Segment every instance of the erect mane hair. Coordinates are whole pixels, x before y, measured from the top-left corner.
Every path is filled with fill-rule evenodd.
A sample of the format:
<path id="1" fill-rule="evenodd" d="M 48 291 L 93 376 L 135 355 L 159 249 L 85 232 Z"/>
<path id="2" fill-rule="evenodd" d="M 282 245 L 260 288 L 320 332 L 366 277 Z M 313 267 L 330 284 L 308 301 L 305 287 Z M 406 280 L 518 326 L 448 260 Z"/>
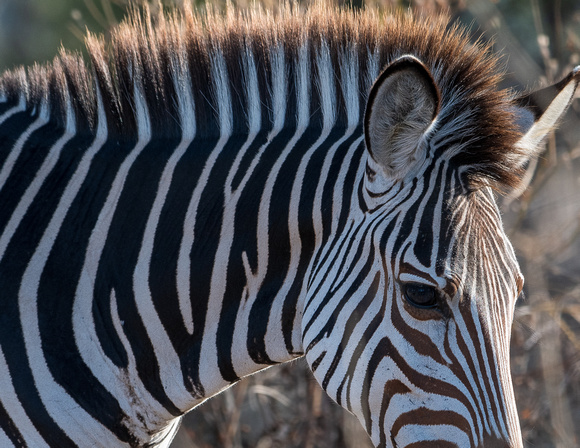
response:
<path id="1" fill-rule="evenodd" d="M 170 13 L 151 14 L 148 9 L 136 10 L 113 32 L 109 40 L 89 34 L 85 40 L 91 63 L 85 63 L 80 55 L 62 50 L 52 63 L 7 71 L 0 78 L 0 97 L 13 104 L 25 100 L 28 111 L 36 113 L 47 104 L 51 121 L 62 127 L 66 126 L 66 111 L 73 110 L 77 132 L 95 133 L 99 95 L 102 99 L 107 118 L 108 133 L 111 138 L 133 139 L 137 132 L 135 95 L 140 95 L 146 102 L 154 138 L 179 138 L 181 130 L 177 91 L 187 84 L 191 87 L 197 138 L 215 138 L 220 131 L 214 79 L 216 54 L 225 62 L 231 97 L 232 133 L 248 133 L 247 113 L 248 101 L 244 92 L 243 59 L 252 54 L 258 76 L 262 114 L 262 131 L 273 127 L 272 56 L 274 49 L 283 49 L 287 90 L 286 116 L 289 127 L 295 126 L 298 102 L 295 83 L 298 54 L 301 48 L 307 48 L 312 81 L 310 107 L 312 118 L 308 126 L 322 126 L 318 56 L 324 49 L 329 55 L 335 76 L 327 81 L 335 84 L 336 127 L 349 125 L 347 95 L 355 91 L 360 109 L 357 116 L 362 120 L 365 101 L 372 82 L 384 66 L 401 55 L 410 54 L 420 59 L 430 70 L 440 90 L 442 101 L 435 134 L 460 144 L 458 152 L 449 156 L 471 186 L 491 185 L 500 189 L 518 184 L 521 175 L 511 162 L 517 154 L 515 143 L 519 137 L 510 108 L 510 93 L 496 88 L 501 78 L 499 64 L 487 45 L 480 42 L 474 44 L 457 25 L 449 26 L 446 16 L 415 17 L 409 13 L 386 14 L 369 9 L 357 10 L 340 9 L 323 3 L 318 3 L 305 10 L 296 5 L 283 6 L 276 14 L 257 8 L 245 12 L 229 8 L 226 12 L 195 12 L 188 6 Z M 345 65 L 356 65 L 356 86 L 346 86 Z"/>

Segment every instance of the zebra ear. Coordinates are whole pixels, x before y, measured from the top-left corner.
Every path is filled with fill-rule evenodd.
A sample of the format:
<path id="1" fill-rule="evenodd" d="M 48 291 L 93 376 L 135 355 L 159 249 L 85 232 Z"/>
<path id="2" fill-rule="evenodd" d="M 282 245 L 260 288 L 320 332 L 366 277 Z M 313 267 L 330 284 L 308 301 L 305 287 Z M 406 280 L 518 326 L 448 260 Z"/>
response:
<path id="1" fill-rule="evenodd" d="M 518 162 L 520 167 L 524 166 L 529 160 L 537 157 L 543 148 L 541 144 L 544 139 L 555 127 L 560 118 L 564 115 L 573 98 L 580 79 L 580 66 L 578 66 L 560 82 L 548 87 L 516 98 L 513 103 L 515 108 L 516 123 L 522 135 L 517 144 L 524 154 Z"/>
<path id="2" fill-rule="evenodd" d="M 365 113 L 364 126 L 366 146 L 375 162 L 380 165 L 386 175 L 394 180 L 400 180 L 410 172 L 425 158 L 424 137 L 439 111 L 440 95 L 432 75 L 422 62 L 412 56 L 402 56 L 389 65 L 378 77 L 370 91 Z"/>

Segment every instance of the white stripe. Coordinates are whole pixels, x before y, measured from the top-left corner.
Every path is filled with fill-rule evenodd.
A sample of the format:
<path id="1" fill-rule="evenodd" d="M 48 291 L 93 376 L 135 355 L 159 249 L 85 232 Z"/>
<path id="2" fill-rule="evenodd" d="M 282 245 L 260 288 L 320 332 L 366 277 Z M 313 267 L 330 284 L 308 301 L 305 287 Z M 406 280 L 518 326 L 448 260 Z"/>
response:
<path id="1" fill-rule="evenodd" d="M 379 50 L 379 45 L 376 45 L 373 52 L 369 51 L 368 52 L 367 69 L 366 78 L 367 90 L 366 95 L 369 92 L 376 79 L 378 78 L 380 70 L 379 63 L 380 59 Z"/>
<path id="2" fill-rule="evenodd" d="M 102 348 L 96 329 L 96 324 L 93 312 L 94 287 L 100 260 L 104 249 L 113 217 L 129 171 L 135 160 L 151 139 L 151 132 L 148 113 L 143 94 L 135 79 L 134 86 L 135 112 L 137 121 L 138 139 L 136 145 L 120 166 L 99 216 L 91 234 L 86 252 L 85 259 L 76 292 L 73 308 L 73 327 L 76 343 L 83 360 L 99 382 L 118 398 L 121 405 L 134 422 L 140 421 L 135 417 L 140 410 L 135 405 L 132 409 L 133 399 L 126 397 L 134 393 L 144 410 L 156 406 L 159 420 L 169 419 L 173 417 L 153 399 L 149 395 L 142 384 L 134 367 L 130 364 L 128 372 L 117 368 Z M 99 110 L 99 126 L 104 133 L 105 118 L 103 110 Z M 115 316 L 116 308 L 110 311 Z M 127 352 L 131 360 L 131 351 Z M 123 336 L 119 335 L 124 342 Z"/>
<path id="3" fill-rule="evenodd" d="M 107 446 L 119 445 L 118 439 L 106 428 L 84 411 L 72 397 L 54 379 L 46 363 L 43 350 L 38 318 L 38 290 L 41 276 L 51 245 L 50 237 L 54 235 L 54 228 L 55 221 L 53 220 L 38 248 L 31 259 L 23 276 L 18 298 L 20 316 L 22 328 L 27 329 L 23 332 L 26 353 L 34 380 L 35 385 L 46 411 L 67 436 L 77 443 L 84 443 L 88 441 L 94 445 L 102 443 Z M 23 216 L 26 210 L 59 158 L 60 152 L 64 145 L 75 133 L 74 114 L 70 101 L 67 105 L 67 127 L 65 135 L 52 147 L 50 152 L 24 196 L 15 213 Z"/>
<path id="4" fill-rule="evenodd" d="M 110 361 L 107 366 L 115 375 L 110 383 L 104 385 L 118 401 L 119 405 L 127 417 L 123 422 L 135 437 L 143 443 L 150 442 L 151 433 L 164 426 L 168 420 L 173 418 L 150 394 L 142 383 L 137 368 L 136 359 L 131 346 L 123 328 L 124 323 L 120 320 L 115 290 L 111 289 L 110 306 L 112 323 L 127 354 L 128 363 L 126 369 L 120 369 Z"/>
<path id="5" fill-rule="evenodd" d="M 360 110 L 359 71 L 358 54 L 355 47 L 352 43 L 342 56 L 341 54 L 340 66 L 341 74 L 341 87 L 346 106 L 348 128 L 353 131 L 346 134 L 351 134 L 360 123 Z M 365 137 L 361 135 L 351 146 L 346 155 L 342 161 L 342 165 L 337 178 L 333 194 L 331 230 L 333 234 L 337 232 L 339 220 L 345 193 L 350 188 L 355 193 L 358 189 L 345 185 L 346 175 L 351 166 L 352 160 L 356 151 Z M 360 213 L 360 207 L 356 201 L 357 206 L 356 209 Z M 358 185 L 358 175 L 357 180 L 353 185 Z M 351 212 L 353 203 L 351 197 Z M 350 216 L 354 216 L 352 212 Z"/>
<path id="6" fill-rule="evenodd" d="M 237 189 L 232 189 L 233 179 L 238 172 L 241 161 L 260 129 L 261 123 L 261 100 L 259 92 L 258 78 L 254 56 L 250 49 L 246 47 L 242 66 L 244 79 L 249 131 L 248 138 L 237 155 L 226 180 L 225 189 L 225 208 L 222 223 L 222 229 L 219 246 L 216 255 L 212 276 L 214 280 L 221 266 L 223 278 L 227 275 L 227 270 L 229 262 L 229 254 L 233 241 L 235 229 L 235 214 L 240 196 L 255 168 L 258 158 L 254 158 L 250 167 L 246 172 Z M 256 295 L 253 290 L 254 284 L 250 282 L 254 276 L 245 257 L 244 262 L 248 284 L 245 290 L 245 296 L 242 297 L 235 322 L 231 353 L 234 370 L 239 377 L 259 370 L 263 367 L 255 363 L 247 353 L 247 339 L 248 323 L 247 314 L 253 303 L 253 299 Z M 263 151 L 264 145 L 259 153 Z"/>
<path id="7" fill-rule="evenodd" d="M 360 218 L 362 212 L 362 208 L 358 201 L 358 189 L 345 184 L 347 175 L 352 163 L 353 158 L 356 152 L 363 142 L 364 136 L 360 135 L 351 145 L 342 163 L 334 189 L 332 207 L 334 208 L 332 213 L 333 217 L 331 229 L 332 234 L 336 234 L 338 230 L 339 219 L 343 205 L 345 193 L 350 189 L 352 190 L 350 204 L 349 218 L 352 219 Z M 357 174 L 354 179 L 354 186 L 359 185 L 363 177 L 366 164 L 366 157 L 362 156 L 358 163 Z"/>
<path id="8" fill-rule="evenodd" d="M 7 448 L 11 448 L 12 447 L 16 448 L 2 429 L 0 427 L 0 446 Z"/>
<path id="9" fill-rule="evenodd" d="M 283 48 L 278 46 L 270 52 L 271 65 L 272 103 L 272 117 L 273 127 L 268 136 L 267 140 L 260 148 L 254 156 L 238 188 L 226 204 L 222 222 L 220 243 L 218 246 L 213 266 L 208 310 L 212 310 L 210 316 L 219 316 L 226 288 L 224 280 L 227 275 L 231 246 L 233 242 L 235 215 L 238 210 L 237 204 L 241 194 L 254 171 L 265 150 L 269 148 L 272 141 L 282 129 L 285 121 L 286 103 L 287 78 Z M 258 250 L 258 265 L 254 274 L 250 268 L 246 268 L 248 292 L 249 296 L 240 306 L 238 313 L 238 322 L 247 324 L 248 315 L 241 317 L 240 312 L 248 313 L 266 274 L 268 265 L 268 236 L 269 202 L 263 199 L 263 194 L 258 214 L 258 228 L 257 232 Z M 234 366 L 237 375 L 245 375 L 254 372 L 260 368 L 255 364 L 247 354 L 247 346 L 240 351 L 232 351 Z M 212 322 L 206 321 L 204 340 L 210 335 L 212 339 L 216 338 L 219 318 Z M 236 172 L 230 169 L 226 186 L 230 185 Z M 239 346 L 246 342 L 246 338 L 238 340 Z M 259 103 L 260 97 L 247 99 Z M 211 347 L 218 342 L 212 341 Z M 257 84 L 257 78 L 251 82 Z M 248 266 L 246 257 L 244 266 Z M 254 88 L 252 93 L 259 93 Z M 271 173 L 267 185 L 272 177 Z"/>
<path id="10" fill-rule="evenodd" d="M 117 307 L 114 297 L 114 291 L 112 291 L 111 315 L 113 323 L 128 355 L 129 363 L 127 370 L 120 369 L 101 351 L 99 358 L 102 363 L 93 372 L 99 381 L 117 400 L 124 413 L 132 418 L 132 422 L 138 422 L 138 414 L 146 414 L 149 407 L 145 403 L 155 403 L 159 407 L 158 403 L 150 397 L 142 384 L 135 367 L 134 357 L 122 329 L 121 325 L 117 325 L 118 320 Z M 106 142 L 108 133 L 106 117 L 101 92 L 97 83 L 95 87 L 97 102 L 98 123 L 95 140 L 85 154 L 62 197 L 61 202 L 45 235 L 53 241 L 61 224 L 89 171 L 94 157 Z M 138 428 L 131 428 L 136 436 L 145 439 L 147 435 L 143 430 L 140 434 Z M 85 328 L 97 342 L 96 333 L 93 327 L 95 322 L 91 322 L 93 326 Z M 86 301 L 86 306 L 92 305 L 91 294 L 82 298 Z M 73 322 L 80 317 L 73 316 Z M 138 396 L 138 400 L 133 399 Z"/>
<path id="11" fill-rule="evenodd" d="M 299 49 L 296 72 L 297 111 L 298 115 L 297 119 L 298 129 L 305 131 L 310 121 L 310 83 L 311 73 L 309 47 L 305 38 Z M 295 204 L 293 210 L 292 198 L 289 207 L 288 230 L 291 243 L 290 254 L 290 265 L 285 284 L 297 276 L 302 244 L 299 230 L 298 211 Z M 305 280 L 303 284 L 299 301 L 296 304 L 296 312 L 293 324 L 292 345 L 296 351 L 303 351 L 302 343 L 303 339 L 301 322 L 303 305 L 301 299 L 303 296 Z M 295 182 L 293 185 L 293 191 L 298 187 Z M 281 314 L 281 310 L 276 310 L 276 315 Z M 296 142 L 291 142 L 293 146 Z"/>
<path id="12" fill-rule="evenodd" d="M 218 49 L 212 54 L 211 61 L 211 69 L 214 81 L 214 85 L 215 103 L 218 108 L 220 131 L 220 136 L 222 137 L 231 135 L 233 128 L 233 115 L 230 89 L 226 63 L 224 55 L 222 51 Z"/>
<path id="13" fill-rule="evenodd" d="M 257 228 L 257 266 L 252 280 L 247 279 L 255 284 L 256 290 L 261 286 L 267 273 L 269 258 L 269 214 L 270 200 L 275 180 L 275 174 L 271 171 L 266 182 L 260 201 L 260 206 L 258 211 Z M 281 49 L 277 48 L 276 50 L 271 52 L 272 64 L 272 83 L 274 83 L 272 94 L 273 95 L 272 102 L 274 106 L 274 127 L 268 136 L 268 140 L 260 150 L 258 157 L 260 157 L 262 153 L 270 144 L 277 134 L 281 131 L 285 117 L 285 108 L 287 100 L 286 94 L 287 78 L 284 61 L 284 55 Z"/>
<path id="14" fill-rule="evenodd" d="M 13 147 L 9 155 L 5 161 L 0 172 L 0 189 L 1 191 L 16 162 L 21 153 L 24 146 L 31 134 L 49 121 L 50 117 L 47 104 L 43 103 L 37 118 L 20 137 Z M 0 260 L 5 249 L 0 241 Z"/>
<path id="15" fill-rule="evenodd" d="M 190 392 L 185 387 L 182 372 L 180 359 L 155 308 L 149 284 L 151 274 L 150 267 L 156 233 L 162 210 L 166 200 L 176 166 L 189 147 L 195 135 L 196 130 L 193 99 L 193 95 L 189 87 L 180 88 L 176 85 L 182 131 L 182 137 L 180 143 L 170 157 L 161 175 L 156 196 L 153 203 L 145 228 L 141 247 L 133 276 L 133 287 L 138 311 L 145 325 L 146 331 L 152 344 L 159 368 L 161 382 L 167 395 L 176 407 L 185 412 L 194 405 Z M 193 334 L 193 320 L 183 318 L 188 330 Z M 187 77 L 184 81 L 186 85 L 191 85 Z M 175 76 L 173 84 L 177 84 Z"/>
<path id="16" fill-rule="evenodd" d="M 360 124 L 360 104 L 359 81 L 359 65 L 357 48 L 355 44 L 351 43 L 345 51 L 340 56 L 341 89 L 345 103 L 347 115 L 348 128 L 354 128 Z"/>
<path id="17" fill-rule="evenodd" d="M 433 220 L 431 224 L 432 232 L 432 238 L 431 259 L 430 261 L 431 267 L 436 267 L 439 260 L 439 251 L 441 227 L 442 223 L 447 217 L 444 218 L 444 212 L 443 207 L 445 199 L 445 194 L 446 190 L 444 188 L 440 188 L 433 213 Z M 444 159 L 441 175 L 441 178 L 444 183 L 450 169 L 448 160 Z M 433 279 L 439 279 L 439 288 L 443 289 L 446 285 L 446 278 L 437 276 L 436 271 L 435 270 Z M 440 166 L 436 165 L 435 169 L 432 174 L 432 183 L 441 182 L 438 179 L 438 175 Z M 425 206 L 421 205 L 419 210 L 425 210 L 427 203 L 425 201 Z M 429 193 L 429 198 L 433 194 L 431 190 Z"/>
<path id="18" fill-rule="evenodd" d="M 30 420 L 19 399 L 13 386 L 11 376 L 1 346 L 0 347 L 0 403 L 12 420 L 17 423 L 17 428 L 24 440 L 24 444 L 31 447 L 40 448 L 48 447 L 48 445 L 36 429 Z M 0 447 L 6 447 L 13 446 L 7 437 L 4 440 L 2 431 L 0 427 Z"/>
<path id="19" fill-rule="evenodd" d="M 309 49 L 308 43 L 303 42 L 298 51 L 298 56 L 296 70 L 296 80 L 295 78 L 297 97 L 297 128 L 305 130 L 309 123 L 310 119 L 310 81 L 311 73 Z"/>
<path id="20" fill-rule="evenodd" d="M 371 269 L 355 292 L 345 304 L 337 317 L 330 340 L 324 344 L 324 349 L 327 353 L 325 360 L 319 366 L 320 376 L 324 377 L 339 349 L 343 349 L 341 357 L 333 375 L 325 389 L 330 396 L 336 399 L 339 386 L 343 381 L 355 351 L 370 323 L 380 310 L 383 303 L 379 300 L 373 300 L 350 334 L 345 334 L 347 324 L 349 320 L 356 311 L 362 298 L 367 294 L 375 277 L 376 269 Z M 336 302 L 343 300 L 348 289 L 352 286 L 353 281 L 360 273 L 359 268 L 364 266 L 364 262 L 353 269 L 353 274 L 344 281 L 344 285 L 333 294 Z M 381 277 L 378 291 L 384 291 L 384 281 Z M 342 398 L 346 401 L 347 389 L 345 386 L 342 391 Z M 332 311 L 336 312 L 336 306 L 331 305 Z M 363 253 L 362 258 L 366 258 L 367 253 Z M 325 322 L 320 319 L 320 323 Z M 343 406 L 347 402 L 343 401 Z"/>
<path id="21" fill-rule="evenodd" d="M 247 47 L 245 50 L 242 63 L 244 78 L 245 93 L 247 100 L 247 107 L 249 134 L 251 135 L 256 134 L 259 132 L 261 125 L 261 101 L 260 96 L 257 70 L 254 55 L 250 48 Z"/>
<path id="22" fill-rule="evenodd" d="M 183 235 L 178 256 L 177 271 L 177 288 L 180 307 L 184 321 L 193 321 L 191 302 L 190 280 L 191 272 L 191 261 L 190 256 L 195 238 L 194 232 L 197 215 L 197 211 L 202 193 L 206 186 L 212 170 L 218 157 L 232 133 L 232 119 L 221 116 L 229 112 L 231 116 L 230 94 L 228 86 L 227 73 L 225 73 L 225 61 L 222 53 L 218 51 L 212 57 L 212 77 L 214 81 L 214 90 L 217 96 L 220 118 L 220 138 L 207 160 L 194 190 L 186 212 L 183 228 Z M 187 311 L 191 314 L 186 315 Z"/>
<path id="23" fill-rule="evenodd" d="M 287 102 L 286 93 L 288 82 L 287 77 L 287 73 L 285 65 L 285 54 L 283 44 L 278 44 L 270 49 L 271 71 L 272 99 L 273 129 L 271 134 L 276 135 L 282 130 L 285 122 Z"/>
<path id="24" fill-rule="evenodd" d="M 232 134 L 233 126 L 230 91 L 224 56 L 222 52 L 217 50 L 211 55 L 212 76 L 219 116 L 220 130 L 220 137 L 215 147 L 208 158 L 194 190 L 187 210 L 183 228 L 183 235 L 178 258 L 177 277 L 178 292 L 180 303 L 191 300 L 190 283 L 191 269 L 191 261 L 190 256 L 195 238 L 194 232 L 201 195 L 208 183 L 209 178 L 218 157 Z M 219 314 L 214 314 L 221 309 L 221 304 L 212 304 L 210 301 L 206 315 L 206 325 L 202 342 L 199 374 L 201 383 L 208 391 L 219 390 L 227 384 L 215 373 L 220 371 L 217 365 L 217 351 L 214 333 L 211 337 L 206 333 L 208 325 L 219 320 Z M 190 320 L 194 316 L 188 316 Z"/>
<path id="25" fill-rule="evenodd" d="M 287 143 L 269 172 L 262 193 L 258 215 L 257 239 L 258 243 L 258 264 L 255 274 L 249 273 L 252 287 L 249 291 L 249 296 L 245 305 L 246 315 L 242 317 L 238 314 L 241 319 L 240 324 L 235 327 L 245 342 L 247 337 L 249 321 L 249 313 L 257 297 L 258 291 L 264 280 L 268 269 L 270 231 L 269 226 L 270 207 L 272 203 L 274 187 L 278 179 L 283 165 L 299 140 L 306 130 L 309 116 L 308 111 L 309 99 L 299 97 L 304 94 L 304 87 L 300 78 L 306 69 L 304 58 L 308 51 L 301 47 L 297 67 L 298 78 L 297 83 L 298 124 L 295 133 Z M 281 326 L 282 309 L 287 291 L 291 286 L 293 282 L 292 272 L 296 270 L 299 258 L 292 259 L 292 254 L 300 256 L 300 243 L 299 238 L 295 241 L 291 238 L 291 257 L 289 269 L 283 285 L 274 298 L 271 309 L 265 336 L 266 344 L 266 353 L 271 360 L 277 362 L 285 362 L 292 358 L 285 349 L 284 337 Z M 279 110 L 278 118 L 274 120 L 274 128 L 267 144 L 269 145 L 271 141 L 282 128 L 286 111 L 288 78 L 284 63 L 284 55 L 281 47 L 277 47 L 277 52 L 272 55 L 273 60 L 272 67 L 275 70 L 272 75 L 272 81 L 275 87 L 272 92 L 279 97 L 273 99 L 273 103 L 279 105 L 275 110 Z M 274 347 L 281 351 L 273 351 Z M 251 373 L 246 370 L 245 374 Z M 306 103 L 306 108 L 302 103 Z"/>
<path id="26" fill-rule="evenodd" d="M 336 121 L 336 94 L 334 74 L 329 48 L 327 42 L 323 40 L 317 56 L 318 73 L 317 86 L 319 91 L 323 120 L 323 134 L 313 147 L 317 149 L 323 141 L 322 137 L 326 138 L 334 126 Z M 326 153 L 314 197 L 313 212 L 312 220 L 315 234 L 315 248 L 320 247 L 323 233 L 322 206 L 322 194 L 323 188 L 330 170 L 329 170 L 332 159 L 339 145 L 354 131 L 354 127 L 348 129 L 345 135 L 330 148 Z"/>
<path id="27" fill-rule="evenodd" d="M 65 133 L 54 145 L 50 150 L 33 180 L 28 187 L 23 195 L 5 227 L 0 239 L 0 259 L 2 259 L 8 245 L 30 206 L 35 198 L 47 177 L 51 172 L 59 158 L 63 146 L 71 139 L 74 134 L 74 119 L 70 103 L 67 110 L 67 128 Z M 29 129 L 26 134 L 32 129 L 40 126 L 45 123 L 44 119 L 39 118 Z M 7 165 L 13 165 L 17 157 L 16 155 L 14 159 L 4 165 L 2 172 L 0 175 L 1 178 Z M 22 146 L 17 145 L 10 155 L 9 158 L 22 149 Z"/>
<path id="28" fill-rule="evenodd" d="M 23 280 L 23 285 L 29 284 L 29 299 L 35 303 L 38 299 L 38 288 L 41 276 L 63 221 L 86 176 L 91 161 L 94 155 L 102 146 L 106 137 L 106 126 L 103 131 L 104 125 L 100 122 L 95 141 L 85 154 L 70 182 L 65 189 L 53 216 L 43 235 L 24 275 Z M 101 101 L 100 106 L 103 116 L 104 112 Z M 32 443 L 31 446 L 42 446 L 37 443 Z M 73 121 L 72 114 L 68 119 Z M 69 132 L 74 132 L 74 129 L 69 129 Z M 58 142 L 53 149 L 58 148 Z M 61 142 L 61 149 L 65 142 Z M 69 103 L 69 113 L 71 112 Z M 5 390 L 3 386 L 0 389 Z M 33 433 L 36 431 L 28 431 Z"/>
<path id="29" fill-rule="evenodd" d="M 233 201 L 237 203 L 240 195 L 250 176 L 257 161 L 255 159 L 250 169 L 246 171 L 237 189 L 232 190 L 233 179 L 238 172 L 241 161 L 245 156 L 247 151 L 253 142 L 261 127 L 261 100 L 259 92 L 258 78 L 254 55 L 249 48 L 245 49 L 242 66 L 247 104 L 248 137 L 238 152 L 226 179 L 224 190 L 224 200 L 226 207 Z"/>
<path id="30" fill-rule="evenodd" d="M 186 60 L 176 58 L 172 59 L 173 67 L 173 81 L 175 89 L 177 93 L 180 118 L 180 122 L 182 129 L 182 139 L 193 140 L 196 133 L 196 129 L 195 106 L 193 97 L 192 86 L 188 65 Z M 191 301 L 189 298 L 189 291 L 184 292 L 184 288 L 189 288 L 189 284 L 183 285 L 178 282 L 177 287 L 179 307 L 184 325 L 189 334 L 193 334 L 194 329 L 193 326 Z"/>
<path id="31" fill-rule="evenodd" d="M 340 63 L 341 81 L 340 85 L 346 106 L 347 120 L 347 128 L 342 138 L 335 142 L 325 155 L 314 197 L 313 218 L 316 235 L 322 235 L 323 228 L 322 223 L 322 199 L 324 186 L 331 172 L 330 166 L 338 149 L 353 135 L 359 123 L 360 114 L 359 105 L 358 78 L 358 59 L 354 48 L 350 47 L 342 56 Z M 343 195 L 339 193 L 344 192 L 344 185 L 337 182 L 334 187 L 332 209 L 332 218 L 331 231 L 336 231 L 340 214 Z M 332 83 L 327 89 L 321 89 L 321 95 L 329 100 L 336 99 L 336 94 L 334 90 L 334 81 L 327 72 L 319 81 Z M 341 161 L 342 165 L 338 181 L 344 180 L 356 146 L 352 145 L 349 150 L 347 157 Z M 322 47 L 324 50 L 318 63 L 328 67 L 328 71 L 332 69 L 328 48 Z M 323 113 L 328 113 L 327 107 L 335 107 L 330 102 L 323 106 Z M 317 238 L 316 247 L 321 243 Z M 331 116 L 332 121 L 337 117 Z"/>
<path id="32" fill-rule="evenodd" d="M 455 426 L 449 425 L 428 425 L 410 424 L 402 427 L 399 431 L 395 439 L 398 446 L 405 446 L 413 442 L 422 441 L 429 442 L 434 444 L 438 441 L 446 441 L 458 447 L 470 447 L 470 441 L 468 435 Z"/>
<path id="33" fill-rule="evenodd" d="M 296 173 L 291 193 L 289 208 L 290 238 L 297 241 L 299 240 L 299 230 L 297 224 L 294 228 L 294 223 L 298 223 L 301 193 L 307 168 L 313 155 L 326 140 L 330 134 L 334 125 L 336 117 L 335 112 L 335 105 L 336 101 L 333 71 L 328 46 L 323 40 L 317 56 L 317 63 L 319 76 L 316 81 L 319 93 L 323 118 L 323 127 L 320 136 L 302 157 L 301 162 Z M 313 215 L 313 224 L 315 231 L 316 248 L 318 249 L 322 234 L 322 224 L 319 217 L 315 218 L 315 212 Z M 302 298 L 306 297 L 307 287 L 307 282 L 305 281 L 302 286 L 302 290 L 300 296 Z M 305 303 L 298 303 L 296 307 L 300 310 L 304 310 Z M 309 277 L 308 272 L 305 278 Z"/>
<path id="34" fill-rule="evenodd" d="M 318 77 L 316 83 L 318 90 L 323 119 L 323 129 L 329 129 L 334 126 L 336 119 L 337 104 L 336 95 L 335 77 L 328 43 L 322 38 L 321 43 L 316 55 L 318 73 Z"/>

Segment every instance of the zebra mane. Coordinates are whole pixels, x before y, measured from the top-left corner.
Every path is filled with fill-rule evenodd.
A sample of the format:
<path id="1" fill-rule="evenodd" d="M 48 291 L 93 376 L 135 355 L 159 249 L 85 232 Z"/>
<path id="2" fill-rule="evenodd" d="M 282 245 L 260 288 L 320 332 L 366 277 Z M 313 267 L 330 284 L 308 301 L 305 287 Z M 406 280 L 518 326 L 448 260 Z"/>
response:
<path id="1" fill-rule="evenodd" d="M 491 184 L 500 188 L 518 185 L 520 175 L 511 162 L 516 154 L 517 131 L 508 92 L 496 89 L 501 78 L 498 61 L 491 54 L 489 45 L 471 42 L 465 32 L 456 25 L 450 26 L 446 16 L 415 17 L 408 13 L 384 14 L 375 10 L 342 10 L 322 2 L 303 9 L 295 4 L 283 6 L 275 13 L 256 8 L 242 12 L 231 7 L 223 14 L 212 10 L 197 12 L 187 5 L 168 13 L 152 14 L 148 8 L 133 11 L 125 22 L 115 29 L 109 40 L 89 34 L 85 40 L 91 63 L 86 63 L 81 56 L 62 50 L 52 63 L 13 70 L 0 75 L 0 97 L 12 103 L 24 100 L 29 111 L 37 113 L 47 104 L 51 120 L 64 128 L 72 108 L 77 131 L 95 132 L 98 104 L 101 100 L 106 114 L 109 134 L 119 139 L 134 138 L 138 131 L 136 120 L 137 97 L 144 100 L 148 109 L 153 135 L 157 138 L 179 138 L 187 118 L 194 118 L 196 138 L 214 138 L 224 131 L 218 112 L 221 107 L 231 107 L 230 134 L 248 134 L 257 115 L 250 112 L 258 106 L 259 130 L 266 131 L 276 125 L 276 111 L 280 106 L 280 88 L 284 99 L 285 126 L 299 126 L 297 117 L 303 94 L 309 95 L 310 118 L 308 126 L 322 126 L 326 97 L 330 95 L 335 116 L 335 127 L 346 127 L 361 123 L 368 91 L 381 68 L 399 56 L 409 54 L 416 56 L 430 69 L 441 92 L 442 101 L 437 133 L 461 143 L 461 150 L 452 155 L 454 161 L 466 174 L 472 185 Z M 250 73 L 257 78 L 258 92 L 250 93 L 246 82 Z M 189 112 L 185 114 L 179 100 L 184 95 L 190 97 Z M 305 88 L 298 80 L 305 75 L 311 84 Z"/>

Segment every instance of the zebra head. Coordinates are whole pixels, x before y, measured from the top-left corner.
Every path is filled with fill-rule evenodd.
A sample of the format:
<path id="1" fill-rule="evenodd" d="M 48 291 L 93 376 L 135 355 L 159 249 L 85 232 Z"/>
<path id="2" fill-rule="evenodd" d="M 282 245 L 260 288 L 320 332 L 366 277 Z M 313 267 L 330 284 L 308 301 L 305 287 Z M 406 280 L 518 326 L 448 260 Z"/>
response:
<path id="1" fill-rule="evenodd" d="M 505 116 L 498 125 L 515 130 L 509 155 L 495 153 L 493 148 L 474 155 L 478 129 L 460 126 L 458 121 L 479 110 L 477 100 L 447 97 L 436 81 L 442 75 L 411 56 L 403 56 L 391 63 L 375 81 L 368 98 L 364 126 L 367 157 L 358 192 L 361 208 L 353 217 L 347 230 L 321 249 L 309 280 L 303 322 L 304 347 L 308 361 L 321 385 L 340 404 L 355 414 L 365 427 L 376 447 L 430 446 L 485 447 L 522 447 L 522 440 L 510 372 L 509 344 L 515 303 L 523 288 L 523 279 L 513 249 L 504 232 L 494 193 L 498 185 L 515 186 L 518 172 L 538 151 L 542 140 L 568 107 L 580 78 L 578 68 L 562 82 L 536 94 L 504 101 Z"/>

